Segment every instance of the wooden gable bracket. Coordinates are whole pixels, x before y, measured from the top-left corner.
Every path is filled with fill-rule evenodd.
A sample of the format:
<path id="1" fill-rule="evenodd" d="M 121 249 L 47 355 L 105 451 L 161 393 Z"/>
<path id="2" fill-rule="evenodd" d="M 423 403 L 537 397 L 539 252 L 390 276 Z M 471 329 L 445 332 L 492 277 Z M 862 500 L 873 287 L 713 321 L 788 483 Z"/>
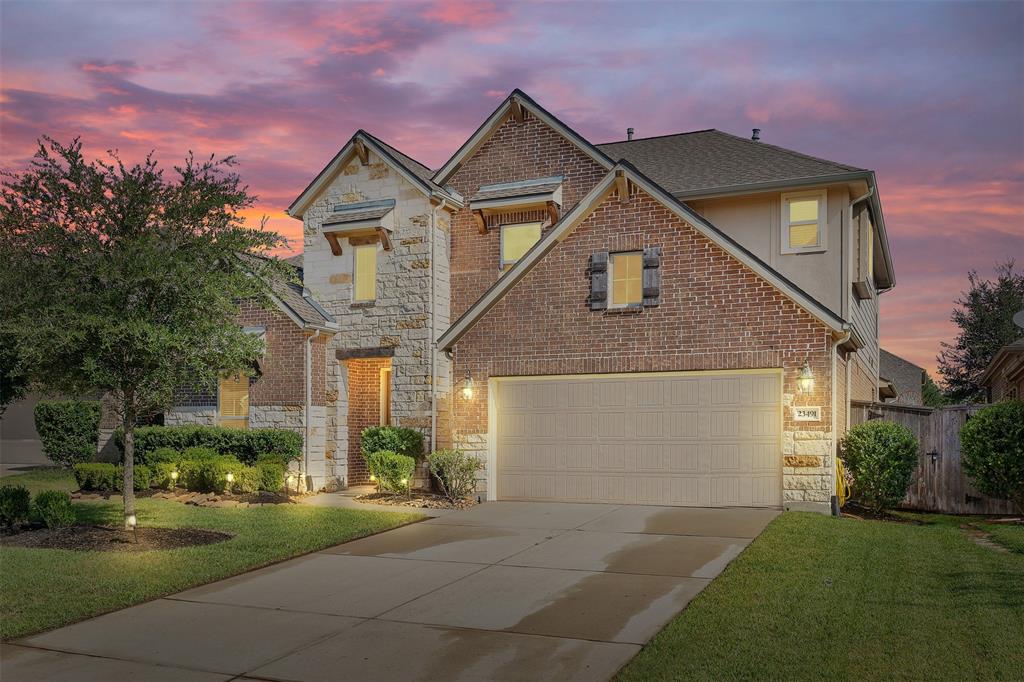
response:
<path id="1" fill-rule="evenodd" d="M 556 203 L 552 201 L 548 201 L 546 204 L 546 208 L 550 219 L 550 223 L 553 225 L 558 222 L 559 216 L 559 211 L 558 207 Z"/>
<path id="2" fill-rule="evenodd" d="M 325 232 L 325 236 L 329 243 L 331 251 L 334 256 L 338 256 L 342 255 L 342 250 L 341 245 L 336 234 L 329 232 Z"/>
<path id="3" fill-rule="evenodd" d="M 481 234 L 487 234 L 487 227 L 485 219 L 483 215 L 483 211 L 479 209 L 471 211 L 477 225 L 478 233 Z"/>
<path id="4" fill-rule="evenodd" d="M 355 150 L 358 157 L 362 166 L 368 165 L 368 152 L 366 147 L 364 143 L 360 138 L 355 141 Z"/>
<path id="5" fill-rule="evenodd" d="M 621 203 L 627 203 L 629 199 L 629 182 L 623 170 L 616 170 L 615 181 L 616 192 Z"/>
<path id="6" fill-rule="evenodd" d="M 393 245 L 387 229 L 383 227 L 377 227 L 372 230 L 349 234 L 347 237 L 350 245 L 354 246 L 372 243 L 379 241 L 385 251 L 392 251 Z M 333 256 L 340 256 L 343 252 L 338 233 L 332 232 L 325 232 L 324 236 L 328 240 Z"/>
<path id="7" fill-rule="evenodd" d="M 524 110 L 521 102 L 517 99 L 513 99 L 511 106 L 511 111 L 513 119 L 515 120 L 516 124 L 522 124 L 524 117 Z"/>

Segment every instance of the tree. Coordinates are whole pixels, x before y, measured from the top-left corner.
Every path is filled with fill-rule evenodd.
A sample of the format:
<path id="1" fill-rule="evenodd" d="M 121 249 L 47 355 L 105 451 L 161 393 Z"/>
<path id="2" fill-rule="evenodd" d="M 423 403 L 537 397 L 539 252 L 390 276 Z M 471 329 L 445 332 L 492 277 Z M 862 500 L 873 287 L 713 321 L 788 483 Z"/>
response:
<path id="1" fill-rule="evenodd" d="M 945 396 L 928 373 L 925 371 L 922 387 L 922 401 L 925 406 L 936 408 L 948 404 L 948 402 Z"/>
<path id="2" fill-rule="evenodd" d="M 112 151 L 109 160 L 86 161 L 78 138 L 67 146 L 43 137 L 27 170 L 4 173 L 0 190 L 0 332 L 13 338 L 23 365 L 42 387 L 71 395 L 104 393 L 124 427 L 124 511 L 126 528 L 134 521 L 134 429 L 139 420 L 171 407 L 175 388 L 185 385 L 213 385 L 220 373 L 246 372 L 261 351 L 262 341 L 245 333 L 235 321 L 242 299 L 267 300 L 268 279 L 286 272 L 276 260 L 240 256 L 281 246 L 285 241 L 274 232 L 246 227 L 239 213 L 255 202 L 232 169 L 232 157 L 197 162 L 191 153 L 169 179 L 150 154 L 142 163 L 127 165 Z"/>
<path id="3" fill-rule="evenodd" d="M 1005 400 L 980 410 L 971 417 L 960 430 L 963 470 L 980 492 L 991 497 L 1010 500 L 1020 513 L 1024 515 L 1024 400 Z"/>
<path id="4" fill-rule="evenodd" d="M 28 375 L 24 369 L 15 344 L 15 339 L 9 334 L 5 334 L 0 326 L 0 416 L 2 416 L 10 404 L 21 399 L 26 395 L 29 385 Z"/>
<path id="5" fill-rule="evenodd" d="M 1015 261 L 1011 260 L 996 266 L 996 281 L 982 280 L 975 270 L 968 273 L 970 289 L 958 298 L 951 318 L 961 330 L 953 344 L 941 343 L 942 349 L 938 358 L 939 370 L 946 388 L 946 398 L 952 402 L 975 402 L 983 399 L 983 392 L 978 380 L 1000 348 L 1022 336 L 1011 318 L 1024 306 L 1024 274 L 1014 272 Z"/>

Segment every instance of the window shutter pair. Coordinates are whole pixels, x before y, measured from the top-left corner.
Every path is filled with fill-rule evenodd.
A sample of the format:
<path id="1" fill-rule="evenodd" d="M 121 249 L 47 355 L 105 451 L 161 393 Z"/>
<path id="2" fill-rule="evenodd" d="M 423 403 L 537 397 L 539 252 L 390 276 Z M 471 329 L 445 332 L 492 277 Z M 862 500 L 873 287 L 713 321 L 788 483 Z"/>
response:
<path id="1" fill-rule="evenodd" d="M 652 247 L 643 249 L 642 259 L 643 265 L 642 282 L 643 306 L 655 306 L 660 304 L 661 277 L 660 272 L 661 247 Z M 608 273 L 609 251 L 593 252 L 590 263 L 591 291 L 590 296 L 590 310 L 600 310 L 608 308 Z"/>

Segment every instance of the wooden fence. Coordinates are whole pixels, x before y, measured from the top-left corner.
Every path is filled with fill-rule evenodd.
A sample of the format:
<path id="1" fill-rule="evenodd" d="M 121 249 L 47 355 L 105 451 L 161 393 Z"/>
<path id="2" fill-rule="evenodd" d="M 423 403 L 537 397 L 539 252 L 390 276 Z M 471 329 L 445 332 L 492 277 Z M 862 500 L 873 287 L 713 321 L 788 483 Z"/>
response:
<path id="1" fill-rule="evenodd" d="M 1010 502 L 986 497 L 971 487 L 961 468 L 959 431 L 970 415 L 984 406 L 962 405 L 932 408 L 853 401 L 851 405 L 851 426 L 873 419 L 882 419 L 903 424 L 913 431 L 920 445 L 919 466 L 901 508 L 955 514 L 1014 514 L 1014 508 Z"/>

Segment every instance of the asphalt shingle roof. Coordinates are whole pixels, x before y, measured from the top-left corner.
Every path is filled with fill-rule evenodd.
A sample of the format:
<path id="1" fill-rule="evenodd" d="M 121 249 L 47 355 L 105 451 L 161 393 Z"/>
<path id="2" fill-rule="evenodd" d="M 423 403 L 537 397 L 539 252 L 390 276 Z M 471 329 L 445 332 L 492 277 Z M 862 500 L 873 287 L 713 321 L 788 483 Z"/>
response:
<path id="1" fill-rule="evenodd" d="M 300 319 L 305 323 L 317 327 L 323 327 L 336 321 L 309 294 L 299 282 L 287 281 L 277 277 L 265 277 L 266 280 L 275 296 Z M 294 265 L 293 257 L 282 261 L 295 270 L 296 277 L 301 280 L 303 273 L 302 268 Z M 251 254 L 239 254 L 243 261 L 253 262 L 264 257 Z"/>
<path id="2" fill-rule="evenodd" d="M 781 181 L 863 171 L 859 168 L 814 157 L 773 145 L 736 136 L 714 129 L 595 145 L 612 159 L 625 159 L 668 192 L 680 194 L 753 183 Z"/>
<path id="3" fill-rule="evenodd" d="M 562 184 L 562 178 L 544 178 L 536 181 L 505 183 L 481 186 L 477 192 L 471 196 L 471 201 L 476 201 L 542 194 L 548 194 L 556 191 Z"/>
<path id="4" fill-rule="evenodd" d="M 347 210 L 343 212 L 337 212 L 332 214 L 324 220 L 323 227 L 328 227 L 336 225 L 343 225 L 349 223 L 370 220 L 374 220 L 382 217 L 393 210 L 394 206 L 381 206 L 365 209 L 367 210 Z"/>

